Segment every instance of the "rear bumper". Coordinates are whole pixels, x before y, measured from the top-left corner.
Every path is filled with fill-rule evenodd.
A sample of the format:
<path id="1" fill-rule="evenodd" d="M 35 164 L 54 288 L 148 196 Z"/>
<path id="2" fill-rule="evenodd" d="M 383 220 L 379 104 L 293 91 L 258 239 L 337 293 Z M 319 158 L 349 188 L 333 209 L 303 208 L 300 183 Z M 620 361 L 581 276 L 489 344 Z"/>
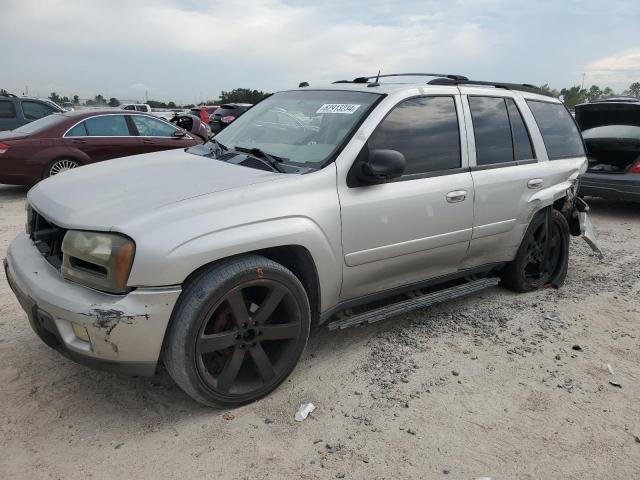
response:
<path id="1" fill-rule="evenodd" d="M 583 196 L 592 196 L 618 200 L 640 202 L 640 174 L 606 174 L 586 173 L 581 177 L 579 194 Z"/>
<path id="2" fill-rule="evenodd" d="M 58 271 L 42 257 L 27 235 L 21 234 L 10 244 L 4 266 L 8 282 L 24 310 L 35 333 L 48 345 L 74 361 L 95 368 L 137 375 L 152 375 L 156 368 L 169 319 L 180 292 L 179 287 L 136 289 L 126 295 L 110 295 L 63 280 Z M 89 341 L 78 338 L 73 325 L 85 327 Z"/>

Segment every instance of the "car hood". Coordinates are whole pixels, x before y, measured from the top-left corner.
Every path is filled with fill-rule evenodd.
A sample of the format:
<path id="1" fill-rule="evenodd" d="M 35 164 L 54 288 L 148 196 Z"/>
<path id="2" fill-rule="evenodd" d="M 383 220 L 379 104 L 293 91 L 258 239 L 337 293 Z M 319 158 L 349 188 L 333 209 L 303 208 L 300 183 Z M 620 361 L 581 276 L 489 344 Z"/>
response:
<path id="1" fill-rule="evenodd" d="M 28 200 L 34 209 L 50 221 L 63 228 L 109 230 L 114 226 L 174 203 L 196 197 L 248 186 L 277 179 L 282 175 L 227 163 L 215 159 L 192 154 L 180 149 L 127 157 L 82 167 L 55 176 L 41 182 L 29 191 Z"/>

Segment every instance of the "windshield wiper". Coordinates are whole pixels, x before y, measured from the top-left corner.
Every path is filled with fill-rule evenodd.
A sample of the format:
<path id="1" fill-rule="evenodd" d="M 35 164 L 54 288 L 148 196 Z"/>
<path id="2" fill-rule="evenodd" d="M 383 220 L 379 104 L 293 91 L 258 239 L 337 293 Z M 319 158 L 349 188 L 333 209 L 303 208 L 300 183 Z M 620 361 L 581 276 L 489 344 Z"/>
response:
<path id="1" fill-rule="evenodd" d="M 263 159 L 264 160 L 277 171 L 284 174 L 284 171 L 280 165 L 287 159 L 280 157 L 267 153 L 262 150 L 258 148 L 249 148 L 245 147 L 235 146 L 234 150 L 245 153 L 248 153 L 257 158 Z"/>

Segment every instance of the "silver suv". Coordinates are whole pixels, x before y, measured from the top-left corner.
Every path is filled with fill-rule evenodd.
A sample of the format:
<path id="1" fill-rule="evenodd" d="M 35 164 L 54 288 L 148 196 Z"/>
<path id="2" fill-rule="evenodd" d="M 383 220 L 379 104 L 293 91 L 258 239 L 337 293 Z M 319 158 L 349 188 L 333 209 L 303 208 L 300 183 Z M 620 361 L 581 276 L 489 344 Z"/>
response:
<path id="1" fill-rule="evenodd" d="M 129 157 L 80 168 L 41 182 L 28 193 L 28 227 L 9 246 L 5 267 L 10 285 L 26 311 L 33 329 L 47 344 L 81 364 L 150 376 L 161 360 L 174 380 L 197 401 L 214 406 L 235 406 L 256 400 L 276 388 L 295 369 L 312 327 L 326 323 L 335 329 L 384 318 L 498 284 L 520 292 L 562 284 L 567 273 L 569 234 L 590 233 L 585 204 L 577 199 L 578 180 L 587 165 L 581 136 L 565 106 L 530 86 L 472 81 L 457 75 L 438 75 L 427 83 L 384 83 L 379 76 L 279 92 L 260 102 L 208 143 L 190 148 Z"/>

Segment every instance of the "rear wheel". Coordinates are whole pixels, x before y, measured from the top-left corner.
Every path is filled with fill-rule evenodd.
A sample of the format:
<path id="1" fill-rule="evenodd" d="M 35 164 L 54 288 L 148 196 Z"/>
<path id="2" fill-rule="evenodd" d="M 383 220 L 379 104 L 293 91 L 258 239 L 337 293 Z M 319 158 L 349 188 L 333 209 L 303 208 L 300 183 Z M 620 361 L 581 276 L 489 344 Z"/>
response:
<path id="1" fill-rule="evenodd" d="M 80 163 L 75 160 L 69 159 L 58 159 L 51 164 L 47 169 L 44 174 L 44 178 L 47 178 L 56 175 L 65 171 L 79 167 Z"/>
<path id="2" fill-rule="evenodd" d="M 264 257 L 252 255 L 215 265 L 196 276 L 187 285 L 175 310 L 165 343 L 163 359 L 169 373 L 179 386 L 197 401 L 210 406 L 231 407 L 246 404 L 262 397 L 276 388 L 293 370 L 306 344 L 310 327 L 310 314 L 309 303 L 304 288 L 294 274 L 284 267 Z"/>
<path id="3" fill-rule="evenodd" d="M 558 210 L 551 210 L 548 227 L 547 220 L 548 211 L 545 210 L 536 214 L 529 225 L 515 259 L 506 266 L 500 273 L 502 286 L 518 292 L 526 292 L 546 286 L 560 287 L 564 282 L 567 273 L 569 252 L 569 226 L 564 216 Z"/>

